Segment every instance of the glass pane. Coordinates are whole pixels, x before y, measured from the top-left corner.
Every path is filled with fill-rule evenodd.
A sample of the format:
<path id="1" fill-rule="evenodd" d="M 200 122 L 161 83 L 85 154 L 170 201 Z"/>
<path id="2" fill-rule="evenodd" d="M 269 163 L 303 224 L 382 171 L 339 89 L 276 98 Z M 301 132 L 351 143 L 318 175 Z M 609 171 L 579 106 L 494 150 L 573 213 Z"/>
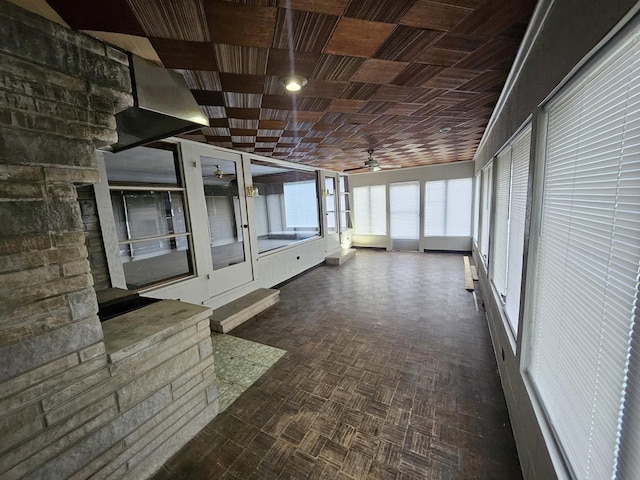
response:
<path id="1" fill-rule="evenodd" d="M 137 147 L 116 154 L 105 152 L 104 157 L 108 180 L 111 185 L 121 184 L 134 185 L 155 185 L 180 186 L 181 182 L 177 173 L 175 147 L 171 145 L 163 145 L 156 147 Z"/>
<path id="2" fill-rule="evenodd" d="M 189 249 L 189 242 L 187 236 L 176 237 L 131 243 L 120 244 L 120 255 L 128 288 L 136 289 L 170 279 L 190 275 L 192 272 Z"/>
<path id="3" fill-rule="evenodd" d="M 182 192 L 133 191 L 111 190 L 112 204 L 119 242 L 157 236 L 163 236 L 180 233 L 186 233 L 187 229 Z"/>
<path id="4" fill-rule="evenodd" d="M 327 227 L 328 231 L 327 233 L 331 234 L 336 233 L 337 229 L 336 220 L 337 220 L 335 186 L 336 181 L 335 177 L 325 177 L 325 190 L 326 195 L 325 197 L 327 213 Z"/>
<path id="5" fill-rule="evenodd" d="M 209 227 L 209 234 L 213 265 L 214 270 L 244 262 L 246 258 L 245 253 L 241 211 L 237 179 L 236 162 L 206 157 L 201 157 L 202 172 Z"/>
<path id="6" fill-rule="evenodd" d="M 259 253 L 279 248 L 309 238 L 319 236 L 319 211 L 317 174 L 313 172 L 294 169 L 260 161 L 252 161 L 251 168 L 253 186 L 258 188 L 259 196 L 253 198 L 256 219 Z"/>
<path id="7" fill-rule="evenodd" d="M 420 188 L 418 182 L 407 182 L 403 183 L 394 183 L 390 185 L 390 191 L 391 237 L 394 239 L 400 239 L 413 240 L 419 238 L 420 211 Z"/>

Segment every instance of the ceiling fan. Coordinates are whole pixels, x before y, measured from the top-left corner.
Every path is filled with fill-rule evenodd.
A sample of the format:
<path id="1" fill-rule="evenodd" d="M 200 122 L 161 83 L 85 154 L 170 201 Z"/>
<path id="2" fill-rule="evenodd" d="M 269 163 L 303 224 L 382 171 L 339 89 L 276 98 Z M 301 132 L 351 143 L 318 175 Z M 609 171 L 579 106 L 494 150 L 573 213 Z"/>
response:
<path id="1" fill-rule="evenodd" d="M 375 172 L 379 171 L 383 169 L 393 169 L 402 168 L 402 165 L 380 165 L 377 160 L 372 157 L 373 149 L 368 149 L 368 157 L 363 166 L 361 167 L 350 168 L 343 170 L 343 172 L 356 171 L 361 170 L 365 170 L 371 172 Z"/>
<path id="2" fill-rule="evenodd" d="M 221 179 L 226 178 L 232 180 L 236 178 L 236 174 L 235 173 L 231 174 L 225 174 L 223 170 L 221 169 L 219 165 L 215 165 L 215 169 L 212 174 L 208 175 L 203 175 L 203 178 L 216 178 Z"/>

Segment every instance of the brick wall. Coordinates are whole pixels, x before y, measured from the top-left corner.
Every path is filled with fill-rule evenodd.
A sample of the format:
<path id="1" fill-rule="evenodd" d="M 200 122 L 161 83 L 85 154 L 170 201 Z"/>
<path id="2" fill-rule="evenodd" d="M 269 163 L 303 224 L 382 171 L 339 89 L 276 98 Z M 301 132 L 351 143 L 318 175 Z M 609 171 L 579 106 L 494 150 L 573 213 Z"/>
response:
<path id="1" fill-rule="evenodd" d="M 174 356 L 154 355 L 156 361 L 128 362 L 130 371 L 113 363 L 97 313 L 94 279 L 101 286 L 108 284 L 95 241 L 98 227 L 84 186 L 98 180 L 94 148 L 116 142 L 114 113 L 131 104 L 127 55 L 97 40 L 62 27 L 0 0 L 0 432 L 0 478 L 86 478 L 97 472 L 97 476 L 145 478 L 218 412 L 211 351 L 207 346 L 209 323 L 199 321 L 195 339 L 181 330 L 172 333 L 160 346 L 173 345 Z M 141 376 L 166 380 L 162 385 L 152 384 L 124 403 L 127 393 Z"/>

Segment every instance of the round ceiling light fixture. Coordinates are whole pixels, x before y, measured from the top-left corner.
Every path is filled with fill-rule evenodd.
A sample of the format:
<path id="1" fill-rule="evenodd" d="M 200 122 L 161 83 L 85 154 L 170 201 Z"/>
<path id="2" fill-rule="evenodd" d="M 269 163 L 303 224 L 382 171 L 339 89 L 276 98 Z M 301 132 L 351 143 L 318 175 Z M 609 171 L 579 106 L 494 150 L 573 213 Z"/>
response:
<path id="1" fill-rule="evenodd" d="M 447 126 L 440 128 L 439 132 L 442 134 L 446 134 L 450 132 L 453 129 L 450 127 Z"/>
<path id="2" fill-rule="evenodd" d="M 295 92 L 299 91 L 307 84 L 308 80 L 304 77 L 300 75 L 294 74 L 290 74 L 279 77 L 279 81 L 285 88 L 287 90 L 291 92 Z"/>

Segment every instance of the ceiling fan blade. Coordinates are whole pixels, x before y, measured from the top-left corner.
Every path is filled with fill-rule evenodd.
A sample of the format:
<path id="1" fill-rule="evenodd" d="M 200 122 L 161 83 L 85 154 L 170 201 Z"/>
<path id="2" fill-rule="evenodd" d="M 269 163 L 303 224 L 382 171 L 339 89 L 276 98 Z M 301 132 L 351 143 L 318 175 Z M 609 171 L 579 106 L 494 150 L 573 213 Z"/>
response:
<path id="1" fill-rule="evenodd" d="M 385 169 L 395 169 L 402 168 L 402 165 L 379 165 L 380 168 Z"/>
<path id="2" fill-rule="evenodd" d="M 368 168 L 366 167 L 356 167 L 352 168 L 344 169 L 343 172 L 353 171 L 360 170 L 364 170 Z"/>

